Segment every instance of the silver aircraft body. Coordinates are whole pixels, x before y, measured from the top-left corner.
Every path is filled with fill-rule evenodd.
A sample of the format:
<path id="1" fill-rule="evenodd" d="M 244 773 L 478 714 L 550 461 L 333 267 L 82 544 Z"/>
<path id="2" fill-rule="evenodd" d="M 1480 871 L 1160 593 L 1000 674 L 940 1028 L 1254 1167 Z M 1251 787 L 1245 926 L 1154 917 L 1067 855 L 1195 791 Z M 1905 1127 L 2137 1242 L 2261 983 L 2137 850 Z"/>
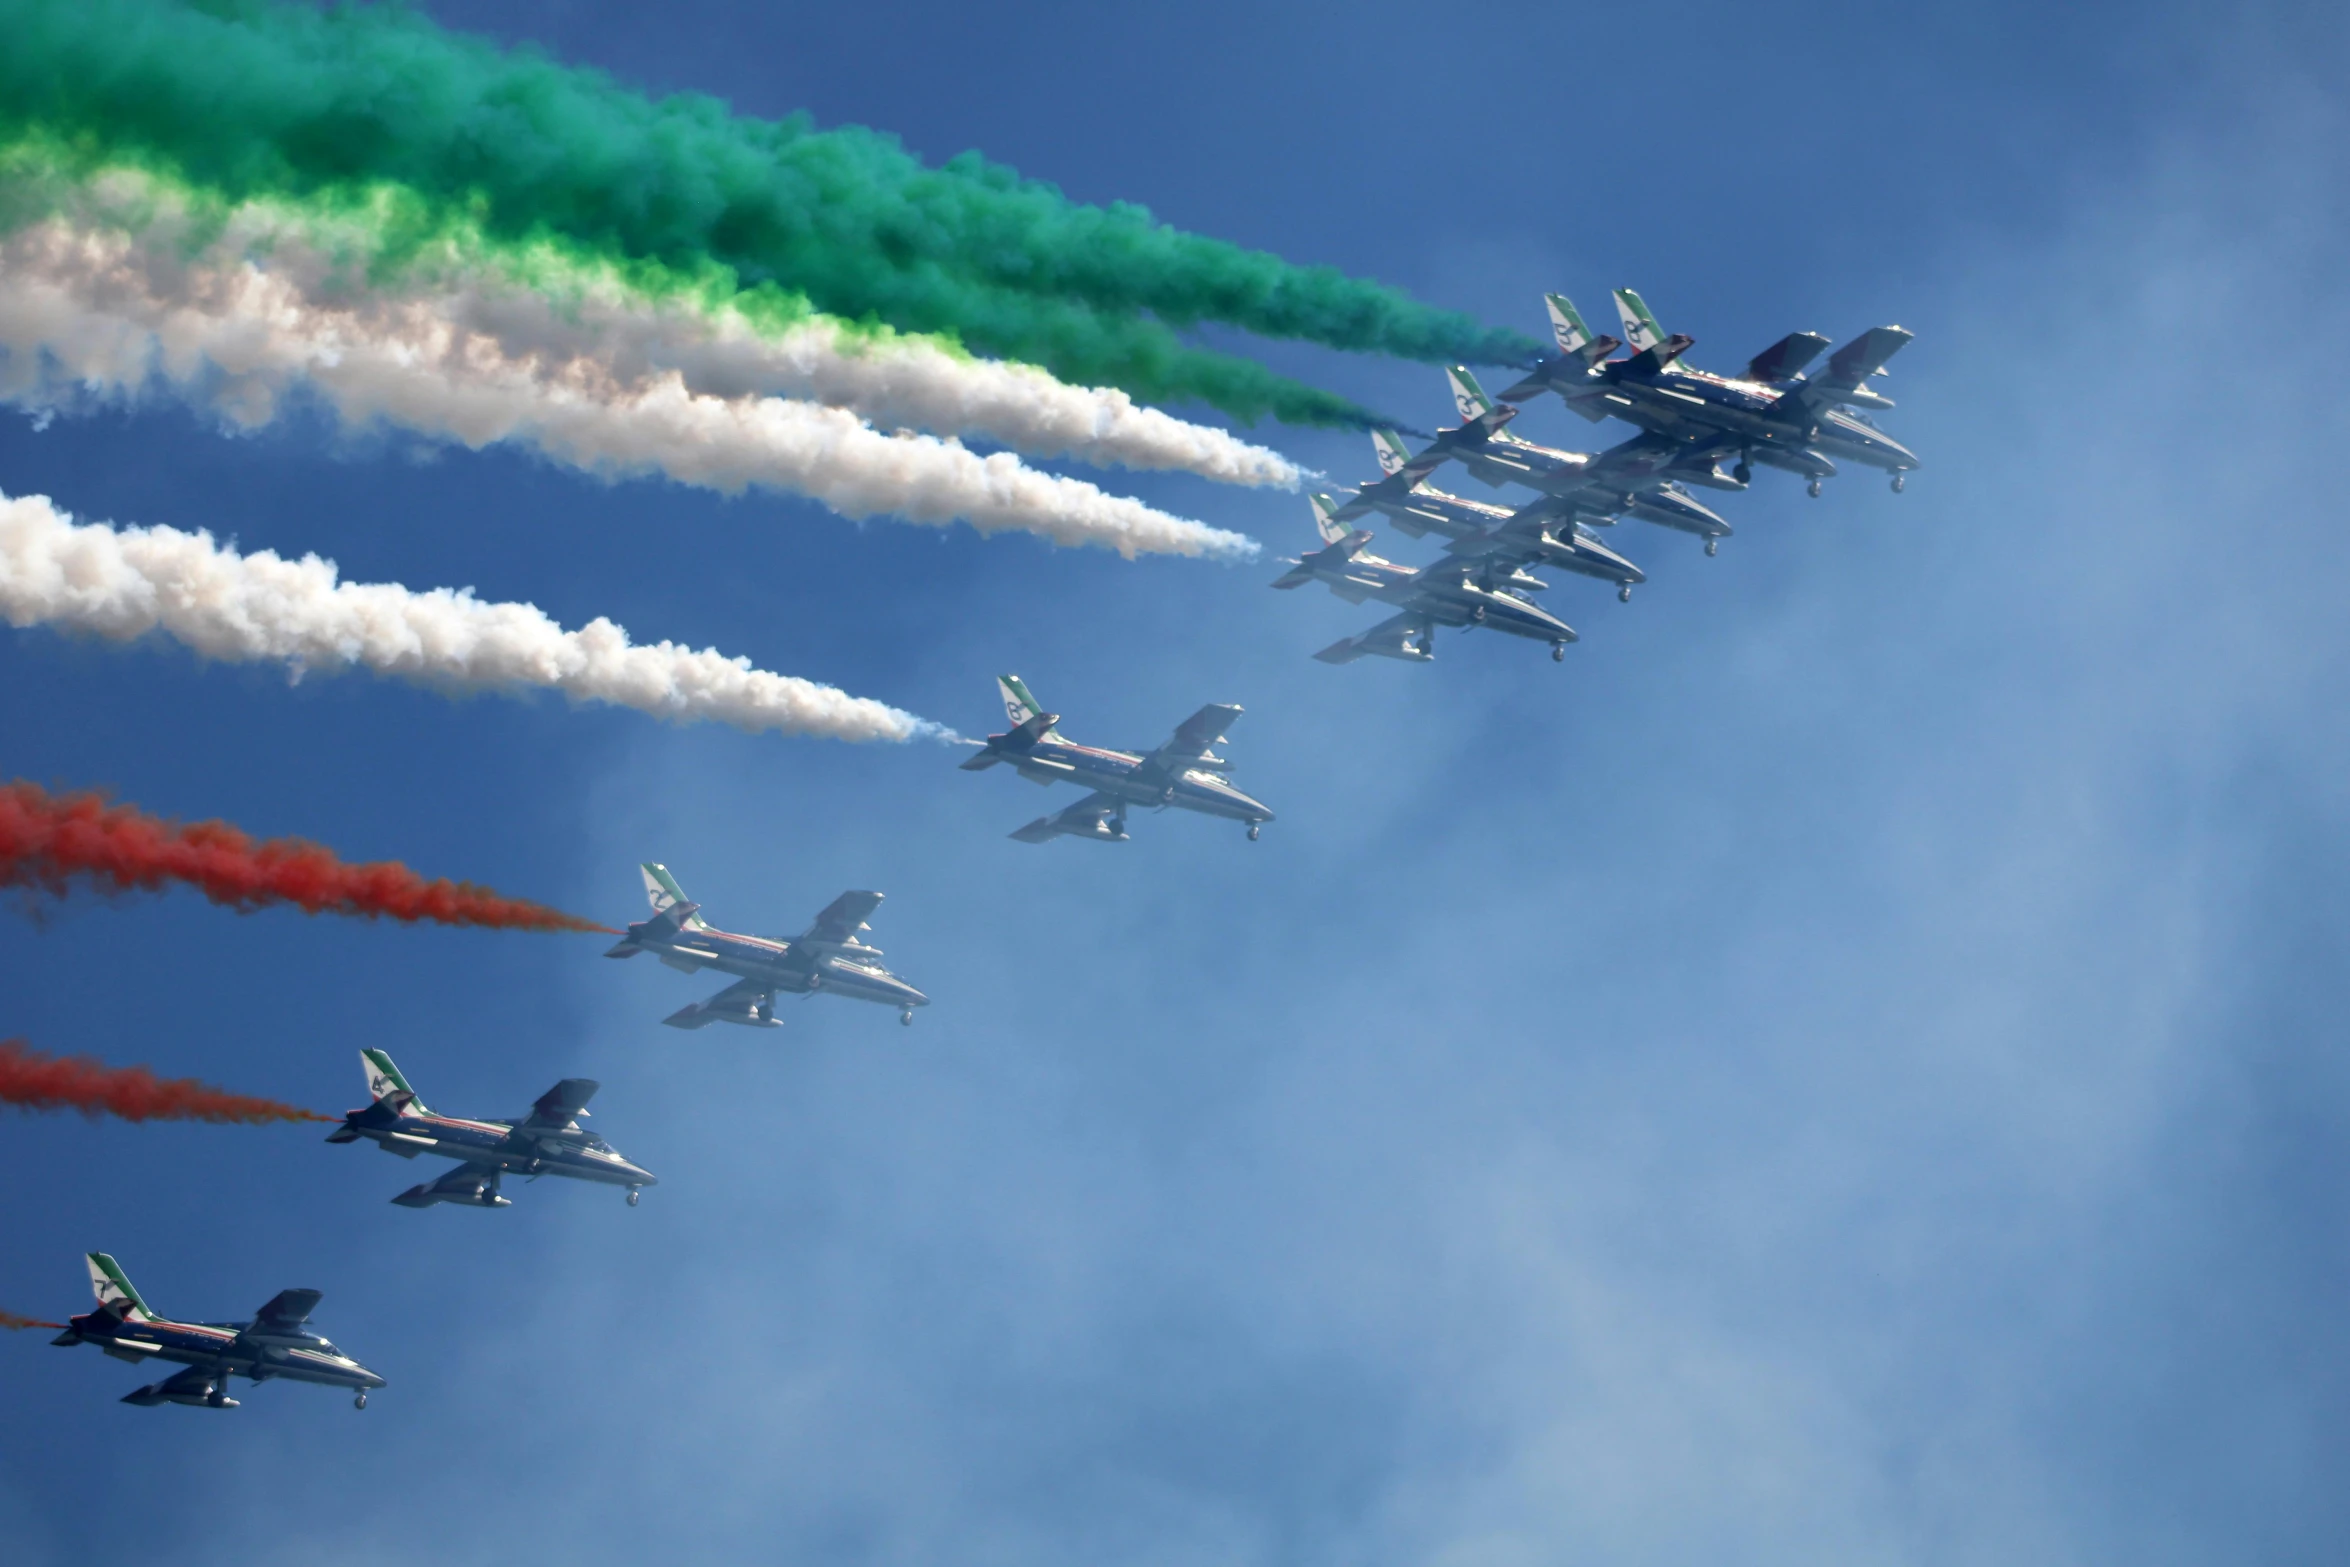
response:
<path id="1" fill-rule="evenodd" d="M 186 1369 L 125 1396 L 123 1402 L 146 1407 L 172 1404 L 216 1408 L 239 1407 L 227 1390 L 234 1375 L 257 1383 L 274 1379 L 317 1383 L 353 1391 L 355 1405 L 364 1409 L 369 1390 L 386 1386 L 386 1379 L 359 1364 L 307 1324 L 322 1295 L 314 1289 L 288 1289 L 276 1294 L 250 1321 L 197 1323 L 164 1318 L 149 1308 L 111 1255 L 95 1251 L 85 1257 L 98 1307 L 74 1318 L 51 1343 L 61 1347 L 93 1343 L 109 1356 L 134 1363 L 151 1361 L 177 1363 Z"/>
<path id="2" fill-rule="evenodd" d="M 1791 334 L 1755 357 L 1738 377 L 1697 370 L 1683 358 L 1694 339 L 1665 334 L 1636 292 L 1625 288 L 1615 293 L 1632 356 L 1607 359 L 1618 340 L 1593 334 L 1564 295 L 1545 295 L 1559 352 L 1502 394 L 1504 403 L 1520 404 L 1549 391 L 1588 420 L 1618 417 L 1649 432 L 1737 457 L 1731 476 L 1743 481 L 1757 462 L 1804 476 L 1814 496 L 1843 461 L 1876 468 L 1890 475 L 1896 491 L 1919 463 L 1913 452 L 1876 427 L 1862 408 L 1890 408 L 1893 402 L 1866 385 L 1913 336 L 1897 325 L 1873 328 L 1834 351 L 1822 376 L 1809 379 L 1803 371 L 1830 342 L 1811 332 Z"/>
<path id="3" fill-rule="evenodd" d="M 1631 587 L 1646 580 L 1641 569 L 1603 543 L 1597 533 L 1579 518 L 1575 504 L 1550 496 L 1516 509 L 1454 495 L 1422 485 L 1398 494 L 1373 486 L 1369 506 L 1387 517 L 1399 531 L 1418 538 L 1433 532 L 1447 539 L 1450 553 L 1554 567 L 1617 584 L 1620 596 L 1628 601 Z M 1373 434 L 1383 467 L 1396 471 L 1409 457 L 1391 431 L 1379 431 Z M 1324 496 L 1315 496 L 1317 514 L 1345 520 L 1346 510 Z"/>
<path id="4" fill-rule="evenodd" d="M 1448 381 L 1463 424 L 1442 430 L 1422 451 L 1410 453 L 1393 430 L 1378 430 L 1372 438 L 1384 477 L 1364 487 L 1339 512 L 1344 521 L 1376 509 L 1393 516 L 1444 462 L 1455 461 L 1489 485 L 1522 484 L 1563 505 L 1571 516 L 1605 524 L 1620 514 L 1701 537 L 1711 546 L 1734 531 L 1724 519 L 1686 492 L 1683 481 L 1711 488 L 1737 490 L 1745 486 L 1719 468 L 1718 457 L 1735 443 L 1710 444 L 1645 433 L 1600 454 L 1572 452 L 1518 439 L 1502 428 L 1519 412 L 1514 405 L 1494 401 L 1465 366 L 1448 370 Z"/>
<path id="5" fill-rule="evenodd" d="M 388 1152 L 409 1158 L 428 1153 L 461 1161 L 456 1169 L 390 1199 L 397 1205 L 422 1208 L 445 1202 L 488 1208 L 512 1206 L 499 1192 L 503 1175 L 557 1176 L 625 1187 L 630 1206 L 636 1205 L 640 1189 L 658 1181 L 579 1125 L 600 1085 L 588 1079 L 564 1079 L 536 1100 L 529 1116 L 519 1120 L 475 1120 L 436 1114 L 423 1103 L 385 1051 L 365 1048 L 360 1052 L 371 1102 L 365 1109 L 351 1111 L 325 1141 L 339 1145 L 369 1139 Z"/>
<path id="6" fill-rule="evenodd" d="M 997 678 L 1011 729 L 988 737 L 979 753 L 959 765 L 972 772 L 1008 764 L 1027 780 L 1044 786 L 1065 781 L 1089 788 L 1089 795 L 1054 815 L 1042 817 L 1010 834 L 1014 840 L 1039 844 L 1061 835 L 1112 843 L 1126 841 L 1129 808 L 1180 809 L 1244 822 L 1251 841 L 1274 813 L 1228 781 L 1232 764 L 1212 751 L 1243 711 L 1236 705 L 1210 704 L 1183 721 L 1169 741 L 1153 749 L 1121 750 L 1076 744 L 1058 732 L 1059 715 L 1045 712 L 1017 675 Z"/>
<path id="7" fill-rule="evenodd" d="M 860 940 L 884 895 L 868 891 L 845 892 L 818 915 L 806 933 L 790 941 L 727 933 L 708 924 L 663 865 L 645 862 L 640 868 L 653 917 L 633 924 L 605 956 L 620 959 L 651 951 L 666 965 L 690 973 L 707 968 L 738 977 L 735 983 L 704 1001 L 686 1007 L 662 1020 L 668 1026 L 695 1030 L 717 1021 L 755 1027 L 782 1027 L 772 1008 L 776 994 L 832 995 L 897 1007 L 902 1022 L 911 1025 L 914 1009 L 930 1004 L 926 995 L 881 966 L 882 951 Z"/>
<path id="8" fill-rule="evenodd" d="M 1272 587 L 1290 590 L 1318 580 L 1352 603 L 1376 600 L 1396 607 L 1401 612 L 1361 636 L 1344 639 L 1314 655 L 1324 662 L 1346 663 L 1369 654 L 1425 663 L 1434 658 L 1434 634 L 1437 627 L 1487 628 L 1551 644 L 1554 659 L 1563 660 L 1565 646 L 1578 638 L 1571 627 L 1522 596 L 1548 586 L 1499 554 L 1479 562 L 1461 559 L 1424 568 L 1406 567 L 1368 553 L 1371 533 L 1348 528 L 1329 496 L 1313 496 L 1316 524 L 1325 547 L 1297 561 Z"/>

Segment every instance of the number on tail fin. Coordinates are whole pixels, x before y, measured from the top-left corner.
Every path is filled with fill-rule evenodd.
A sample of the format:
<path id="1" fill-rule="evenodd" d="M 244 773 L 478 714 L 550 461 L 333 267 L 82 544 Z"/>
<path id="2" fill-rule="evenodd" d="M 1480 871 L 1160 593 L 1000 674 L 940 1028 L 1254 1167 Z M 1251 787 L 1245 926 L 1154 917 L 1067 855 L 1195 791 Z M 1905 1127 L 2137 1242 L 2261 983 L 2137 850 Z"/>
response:
<path id="1" fill-rule="evenodd" d="M 1327 546 L 1337 544 L 1351 536 L 1352 530 L 1335 516 L 1339 506 L 1328 494 L 1316 493 L 1310 497 L 1320 537 Z"/>
<path id="2" fill-rule="evenodd" d="M 1593 335 L 1567 296 L 1553 293 L 1544 295 L 1556 341 L 1562 352 L 1570 355 L 1579 353 L 1593 341 Z"/>
<path id="3" fill-rule="evenodd" d="M 998 683 L 1009 722 L 1015 728 L 1035 717 L 1043 710 L 1018 675 L 999 676 Z"/>
<path id="4" fill-rule="evenodd" d="M 1493 411 L 1494 405 L 1474 376 L 1465 366 L 1453 366 L 1447 372 L 1459 416 L 1465 422 L 1475 422 Z"/>
<path id="5" fill-rule="evenodd" d="M 1644 352 L 1665 341 L 1665 333 L 1636 291 L 1626 288 L 1614 290 L 1614 296 L 1625 331 L 1626 341 L 1635 353 Z"/>
<path id="6" fill-rule="evenodd" d="M 1379 429 L 1373 431 L 1374 448 L 1380 468 L 1385 475 L 1392 475 L 1401 471 L 1408 463 L 1410 454 L 1400 436 L 1393 430 Z"/>

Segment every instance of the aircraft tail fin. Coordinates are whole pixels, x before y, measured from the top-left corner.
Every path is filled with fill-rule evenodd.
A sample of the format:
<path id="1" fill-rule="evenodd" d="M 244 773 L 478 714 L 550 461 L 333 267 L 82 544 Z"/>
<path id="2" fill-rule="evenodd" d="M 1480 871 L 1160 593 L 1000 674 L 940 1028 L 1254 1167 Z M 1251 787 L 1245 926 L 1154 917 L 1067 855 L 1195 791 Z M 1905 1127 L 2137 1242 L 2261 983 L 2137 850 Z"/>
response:
<path id="1" fill-rule="evenodd" d="M 1667 340 L 1667 336 L 1639 294 L 1630 288 L 1621 288 L 1612 292 L 1625 333 L 1625 340 L 1636 353 L 1646 352 Z"/>
<path id="2" fill-rule="evenodd" d="M 1009 722 L 1016 731 L 1045 711 L 1018 675 L 1001 675 L 997 681 Z M 1054 736 L 1053 724 L 1057 722 L 1056 715 L 1048 718 L 1046 724 L 1035 732 L 1035 738 Z"/>
<path id="3" fill-rule="evenodd" d="M 651 909 L 656 915 L 665 913 L 680 905 L 691 905 L 691 901 L 664 865 L 644 861 L 639 867 Z M 690 928 L 707 928 L 697 913 L 687 913 L 679 922 Z"/>
<path id="4" fill-rule="evenodd" d="M 1549 293 L 1544 296 L 1553 329 L 1554 338 L 1563 354 L 1582 360 L 1587 365 L 1596 364 L 1621 344 L 1615 337 L 1592 332 L 1569 299 L 1561 294 Z"/>
<path id="5" fill-rule="evenodd" d="M 1568 297 L 1555 293 L 1546 293 L 1544 297 L 1557 345 L 1564 354 L 1579 355 L 1596 339 Z"/>
<path id="6" fill-rule="evenodd" d="M 397 1113 L 413 1110 L 416 1114 L 431 1114 L 386 1052 L 379 1049 L 365 1048 L 360 1052 L 371 1099 Z"/>
<path id="7" fill-rule="evenodd" d="M 1326 545 L 1342 542 L 1354 531 L 1337 518 L 1338 503 L 1327 493 L 1315 493 L 1310 497 L 1320 537 Z"/>
<path id="8" fill-rule="evenodd" d="M 1449 367 L 1447 374 L 1458 414 L 1464 422 L 1472 423 L 1489 420 L 1496 410 L 1496 404 L 1484 390 L 1472 371 L 1465 366 Z"/>
<path id="9" fill-rule="evenodd" d="M 120 1320 L 153 1321 L 156 1317 L 111 1255 L 103 1252 L 86 1253 L 86 1261 L 98 1307 Z"/>
<path id="10" fill-rule="evenodd" d="M 1395 430 L 1381 428 L 1371 431 L 1375 453 L 1383 475 L 1393 476 L 1409 464 L 1410 453 L 1399 434 Z"/>

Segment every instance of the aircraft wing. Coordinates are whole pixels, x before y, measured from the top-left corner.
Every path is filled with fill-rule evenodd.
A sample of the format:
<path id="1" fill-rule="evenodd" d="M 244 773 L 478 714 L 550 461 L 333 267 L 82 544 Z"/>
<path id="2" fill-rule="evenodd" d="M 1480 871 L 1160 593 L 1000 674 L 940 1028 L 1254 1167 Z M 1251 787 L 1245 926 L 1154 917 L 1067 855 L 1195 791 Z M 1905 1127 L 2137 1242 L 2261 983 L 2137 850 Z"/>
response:
<path id="1" fill-rule="evenodd" d="M 311 1289 L 291 1289 L 280 1292 L 260 1308 L 251 1327 L 273 1329 L 292 1328 L 306 1322 L 322 1297 L 322 1292 Z"/>
<path id="2" fill-rule="evenodd" d="M 1913 338 L 1913 334 L 1897 325 L 1872 328 L 1836 350 L 1823 374 L 1785 394 L 1780 407 L 1786 414 L 1811 420 L 1861 387 Z"/>
<path id="3" fill-rule="evenodd" d="M 756 1026 L 782 1026 L 759 1016 L 759 1008 L 771 1001 L 772 986 L 744 978 L 704 1001 L 690 1005 L 663 1019 L 664 1025 L 687 1029 L 697 1029 L 721 1021 Z"/>
<path id="4" fill-rule="evenodd" d="M 1356 495 L 1332 514 L 1335 521 L 1350 522 L 1376 509 L 1379 501 L 1400 501 L 1453 456 L 1452 443 L 1439 442 L 1408 458 L 1400 468 L 1378 480 L 1358 488 Z"/>
<path id="5" fill-rule="evenodd" d="M 1360 636 L 1345 639 L 1315 654 L 1317 660 L 1334 664 L 1350 663 L 1363 656 L 1376 655 L 1412 661 L 1426 661 L 1433 656 L 1424 647 L 1430 632 L 1430 622 L 1425 615 L 1408 611 L 1392 617 Z"/>
<path id="6" fill-rule="evenodd" d="M 1244 711 L 1237 705 L 1211 704 L 1205 706 L 1183 721 L 1169 741 L 1153 754 L 1152 760 L 1171 766 L 1196 762 L 1205 757 Z"/>
<path id="7" fill-rule="evenodd" d="M 1067 835 L 1107 841 L 1123 841 L 1127 836 L 1113 819 L 1118 815 L 1120 802 L 1106 793 L 1095 792 L 1053 816 L 1041 818 L 1008 835 L 1016 841 L 1041 844 L 1057 836 Z"/>
<path id="8" fill-rule="evenodd" d="M 559 1082 L 534 1102 L 531 1115 L 516 1130 L 538 1131 L 569 1129 L 601 1086 L 596 1080 L 568 1078 Z"/>
<path id="9" fill-rule="evenodd" d="M 393 1204 L 415 1208 L 427 1208 L 443 1200 L 451 1200 L 470 1205 L 498 1206 L 499 1202 L 484 1202 L 485 1197 L 495 1197 L 495 1185 L 500 1173 L 493 1165 L 463 1162 L 433 1181 L 415 1186 L 390 1200 Z"/>
<path id="10" fill-rule="evenodd" d="M 1569 499 L 1545 494 L 1481 532 L 1450 540 L 1446 546 L 1446 554 L 1480 560 L 1498 556 L 1513 560 L 1524 560 L 1540 553 L 1540 536 L 1553 525 L 1564 522 L 1571 528 L 1576 508 Z"/>
<path id="11" fill-rule="evenodd" d="M 819 914 L 801 941 L 818 945 L 840 945 L 854 942 L 860 933 L 868 929 L 866 922 L 884 900 L 884 894 L 870 891 L 847 891 L 838 897 Z"/>
<path id="12" fill-rule="evenodd" d="M 1689 453 L 1690 444 L 1667 434 L 1643 433 L 1598 454 L 1585 471 L 1586 480 L 1596 488 L 1631 490 L 1662 477 L 1664 471 Z"/>

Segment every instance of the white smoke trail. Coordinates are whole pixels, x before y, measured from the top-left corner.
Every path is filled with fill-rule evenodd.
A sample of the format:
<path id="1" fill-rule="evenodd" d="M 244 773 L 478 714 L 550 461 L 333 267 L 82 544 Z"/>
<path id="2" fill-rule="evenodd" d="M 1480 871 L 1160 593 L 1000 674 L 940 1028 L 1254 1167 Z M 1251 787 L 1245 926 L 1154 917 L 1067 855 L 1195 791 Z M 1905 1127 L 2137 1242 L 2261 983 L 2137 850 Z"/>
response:
<path id="1" fill-rule="evenodd" d="M 938 339 L 858 326 L 803 310 L 762 322 L 726 279 L 703 288 L 667 274 L 670 288 L 647 288 L 602 259 L 581 257 L 549 241 L 501 242 L 443 219 L 428 242 L 394 242 L 408 231 L 398 193 L 379 189 L 370 200 L 312 204 L 260 198 L 233 204 L 131 167 L 71 175 L 35 146 L 0 150 L 0 172 L 19 211 L 43 211 L 84 227 L 129 230 L 149 264 L 169 270 L 199 257 L 215 267 L 253 258 L 315 302 L 331 303 L 365 318 L 373 304 L 432 310 L 461 331 L 490 336 L 516 357 L 599 360 L 624 384 L 664 370 L 678 371 L 690 391 L 726 398 L 770 394 L 847 408 L 878 425 L 985 438 L 1030 456 L 1151 470 L 1179 470 L 1226 483 L 1296 489 L 1300 471 L 1278 452 L 1138 404 L 1123 390 L 1069 386 L 1038 367 L 975 358 Z M 398 266 L 382 264 L 396 247 Z"/>
<path id="2" fill-rule="evenodd" d="M 0 498 L 0 618 L 18 629 L 41 625 L 125 642 L 160 631 L 209 659 L 280 662 L 296 673 L 360 668 L 449 692 L 557 690 L 573 700 L 625 706 L 675 721 L 716 720 L 741 728 L 858 741 L 951 738 L 951 732 L 899 709 L 810 681 L 753 668 L 747 660 L 665 642 L 639 646 L 607 618 L 568 631 L 531 604 L 481 601 L 467 591 L 339 582 L 335 564 L 311 554 L 292 561 L 267 551 L 243 555 L 201 532 L 76 522 L 44 497 Z"/>
<path id="3" fill-rule="evenodd" d="M 0 242 L 0 346 L 12 351 L 0 370 L 0 397 L 35 407 L 60 401 L 59 376 L 88 394 L 131 396 L 158 378 L 251 426 L 268 421 L 284 394 L 310 386 L 354 426 L 380 421 L 473 447 L 514 441 L 592 473 L 613 477 L 650 472 L 730 494 L 752 484 L 809 496 L 852 518 L 886 514 L 925 524 L 964 520 L 984 532 L 1020 529 L 1063 543 L 1107 546 L 1130 558 L 1145 552 L 1246 560 L 1258 551 L 1253 541 L 1026 465 L 1007 452 L 981 456 L 951 439 L 876 432 L 847 410 L 770 397 L 722 397 L 693 391 L 675 369 L 624 379 L 595 355 L 520 354 L 419 301 L 368 300 L 365 309 L 313 302 L 294 279 L 243 260 L 221 265 L 185 261 L 140 245 L 128 234 L 50 219 L 23 227 Z"/>

